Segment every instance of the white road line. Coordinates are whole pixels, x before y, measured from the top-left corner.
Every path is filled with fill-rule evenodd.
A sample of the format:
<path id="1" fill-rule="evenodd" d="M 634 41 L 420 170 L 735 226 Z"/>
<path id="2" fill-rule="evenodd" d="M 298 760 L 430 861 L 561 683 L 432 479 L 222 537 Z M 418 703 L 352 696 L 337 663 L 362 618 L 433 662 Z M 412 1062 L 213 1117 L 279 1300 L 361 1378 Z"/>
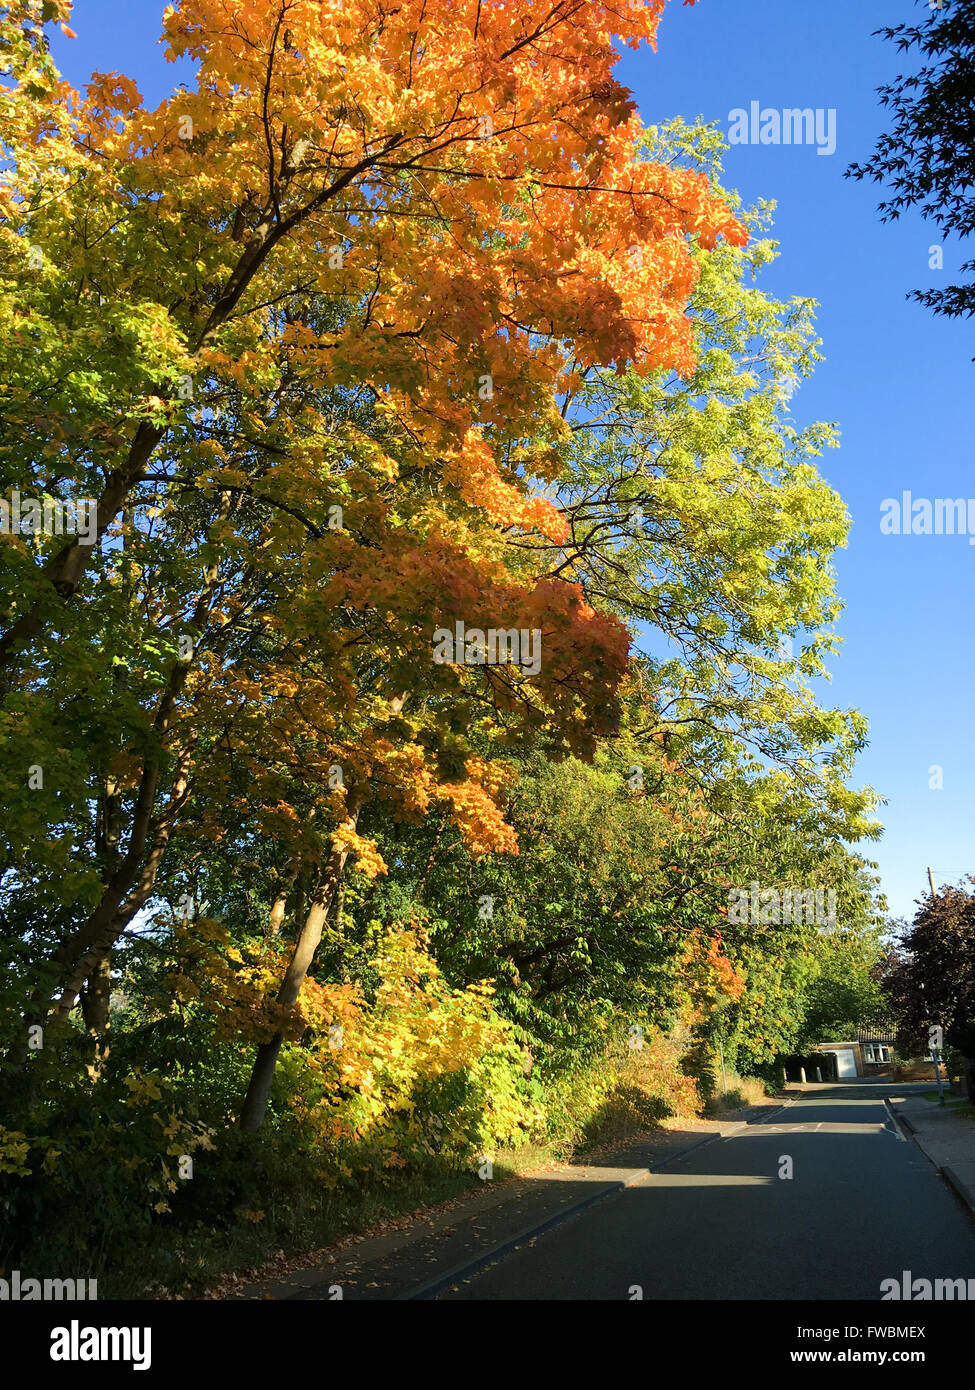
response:
<path id="1" fill-rule="evenodd" d="M 885 1107 L 888 1111 L 893 1130 L 897 1137 L 902 1142 L 907 1142 L 907 1137 L 902 1131 L 892 1107 L 888 1107 L 885 1103 Z"/>

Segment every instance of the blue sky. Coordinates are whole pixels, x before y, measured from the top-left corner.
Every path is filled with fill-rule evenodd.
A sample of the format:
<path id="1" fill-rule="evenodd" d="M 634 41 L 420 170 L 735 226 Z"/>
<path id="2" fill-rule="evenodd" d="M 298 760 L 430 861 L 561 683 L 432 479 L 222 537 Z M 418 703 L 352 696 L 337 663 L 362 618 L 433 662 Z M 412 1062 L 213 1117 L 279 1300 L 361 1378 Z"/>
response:
<path id="1" fill-rule="evenodd" d="M 875 212 L 879 188 L 842 178 L 849 162 L 868 158 L 887 119 L 874 89 L 917 61 L 871 31 L 922 14 L 911 0 L 701 0 L 693 9 L 671 0 L 660 29 L 658 51 L 627 52 L 618 68 L 648 124 L 675 115 L 717 119 L 726 133 L 733 108 L 810 108 L 836 111 L 837 151 L 825 157 L 814 146 L 736 145 L 726 154 L 725 181 L 750 201 L 763 197 L 777 201 L 774 231 L 782 253 L 761 283 L 778 297 L 808 296 L 818 301 L 817 322 L 826 359 L 791 402 L 797 422 L 825 419 L 839 425 L 842 447 L 823 456 L 822 472 L 843 497 L 854 519 L 848 548 L 837 555 L 839 590 L 846 607 L 838 629 L 845 640 L 826 694 L 836 705 L 860 708 L 870 721 L 870 743 L 860 761 L 858 779 L 886 797 L 884 839 L 866 852 L 878 861 L 892 913 L 910 916 L 931 864 L 939 884 L 975 870 L 971 833 L 975 820 L 975 750 L 972 739 L 975 669 L 971 622 L 975 552 L 965 536 L 885 535 L 880 532 L 881 501 L 909 489 L 915 497 L 974 498 L 972 408 L 975 398 L 975 324 L 942 320 L 904 298 L 910 289 L 948 283 L 964 254 L 948 243 L 942 272 L 929 270 L 929 247 L 941 241 L 934 227 L 913 216 L 883 226 Z M 155 45 L 163 3 L 149 0 L 77 0 L 72 21 L 78 40 L 54 39 L 60 69 L 78 86 L 92 70 L 121 71 L 136 79 L 150 104 L 166 95 L 178 76 Z M 929 788 L 930 767 L 943 768 L 943 789 Z"/>

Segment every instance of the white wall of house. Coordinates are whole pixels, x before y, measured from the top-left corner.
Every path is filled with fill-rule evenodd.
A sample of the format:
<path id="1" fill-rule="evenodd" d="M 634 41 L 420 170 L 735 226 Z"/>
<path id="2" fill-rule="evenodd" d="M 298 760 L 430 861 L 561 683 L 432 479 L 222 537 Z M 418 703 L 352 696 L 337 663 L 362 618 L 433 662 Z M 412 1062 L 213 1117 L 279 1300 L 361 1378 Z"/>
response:
<path id="1" fill-rule="evenodd" d="M 836 1058 L 838 1078 L 861 1076 L 859 1045 L 853 1041 L 817 1045 L 816 1050 L 825 1053 L 832 1053 Z"/>

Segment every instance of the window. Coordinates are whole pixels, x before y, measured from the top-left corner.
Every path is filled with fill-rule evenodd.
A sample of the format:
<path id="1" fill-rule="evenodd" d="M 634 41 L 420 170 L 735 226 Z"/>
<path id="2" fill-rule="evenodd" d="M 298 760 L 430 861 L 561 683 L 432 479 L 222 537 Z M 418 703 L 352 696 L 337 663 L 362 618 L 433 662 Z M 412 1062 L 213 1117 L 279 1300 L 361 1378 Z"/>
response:
<path id="1" fill-rule="evenodd" d="M 891 1057 L 889 1045 L 878 1043 L 864 1043 L 863 1048 L 864 1058 L 867 1063 L 885 1063 L 889 1062 Z"/>

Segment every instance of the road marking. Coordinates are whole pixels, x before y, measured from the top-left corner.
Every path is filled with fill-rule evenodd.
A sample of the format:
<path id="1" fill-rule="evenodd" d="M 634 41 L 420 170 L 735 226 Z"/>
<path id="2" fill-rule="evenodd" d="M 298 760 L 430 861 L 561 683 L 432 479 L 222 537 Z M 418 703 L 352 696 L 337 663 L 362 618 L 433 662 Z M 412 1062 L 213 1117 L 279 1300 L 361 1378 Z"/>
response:
<path id="1" fill-rule="evenodd" d="M 888 1112 L 893 1131 L 898 1139 L 902 1142 L 907 1142 L 907 1137 L 903 1132 L 897 1120 L 896 1115 L 892 1107 L 891 1108 L 885 1100 L 885 1108 Z"/>
<path id="2" fill-rule="evenodd" d="M 757 1185 L 772 1186 L 776 1185 L 776 1178 L 760 1175 L 712 1174 L 661 1172 L 650 1174 L 642 1185 L 652 1185 L 657 1187 L 722 1186 L 753 1186 Z"/>

